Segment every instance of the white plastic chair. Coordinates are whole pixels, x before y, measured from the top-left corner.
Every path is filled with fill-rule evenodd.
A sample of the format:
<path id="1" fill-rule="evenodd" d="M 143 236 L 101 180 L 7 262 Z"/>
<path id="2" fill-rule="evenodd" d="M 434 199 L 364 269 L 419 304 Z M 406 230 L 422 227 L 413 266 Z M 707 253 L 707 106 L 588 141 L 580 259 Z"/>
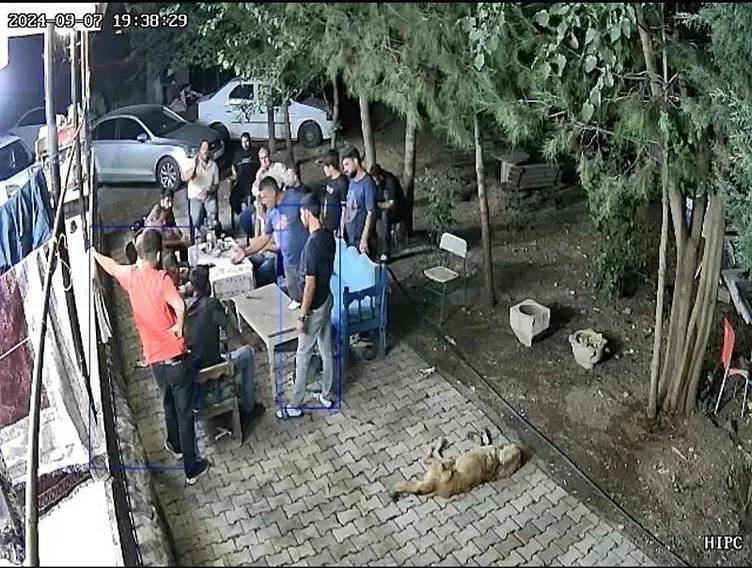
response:
<path id="1" fill-rule="evenodd" d="M 449 256 L 452 255 L 462 259 L 462 274 L 464 277 L 464 293 L 465 303 L 467 303 L 467 241 L 450 233 L 444 233 L 441 238 L 439 248 L 441 259 L 441 264 L 428 269 L 424 270 L 424 274 L 428 280 L 424 286 L 424 292 L 430 292 L 440 297 L 441 301 L 439 325 L 443 325 L 444 315 L 444 309 L 446 294 L 446 289 L 449 284 L 460 277 L 460 273 L 446 266 Z M 430 283 L 438 284 L 438 287 L 433 287 Z"/>

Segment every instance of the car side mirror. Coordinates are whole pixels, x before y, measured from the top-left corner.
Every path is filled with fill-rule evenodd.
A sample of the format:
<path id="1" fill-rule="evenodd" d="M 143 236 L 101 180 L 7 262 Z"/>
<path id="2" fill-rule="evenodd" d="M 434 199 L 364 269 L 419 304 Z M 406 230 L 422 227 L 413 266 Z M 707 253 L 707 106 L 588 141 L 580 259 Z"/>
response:
<path id="1" fill-rule="evenodd" d="M 144 143 L 149 140 L 147 134 L 143 133 L 142 133 L 137 136 L 136 140 L 141 143 Z"/>

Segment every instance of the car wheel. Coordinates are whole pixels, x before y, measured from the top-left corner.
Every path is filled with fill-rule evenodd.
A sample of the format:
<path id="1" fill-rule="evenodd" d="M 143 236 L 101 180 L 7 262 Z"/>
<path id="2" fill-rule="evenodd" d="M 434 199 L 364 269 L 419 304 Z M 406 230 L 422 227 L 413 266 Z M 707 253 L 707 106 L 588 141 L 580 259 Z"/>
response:
<path id="1" fill-rule="evenodd" d="M 316 123 L 309 121 L 300 126 L 298 133 L 298 139 L 305 148 L 313 148 L 319 146 L 322 142 L 323 138 L 321 129 Z"/>
<path id="2" fill-rule="evenodd" d="M 181 173 L 178 163 L 171 157 L 167 156 L 160 160 L 157 166 L 157 181 L 161 188 L 164 189 L 177 190 L 181 180 Z"/>
<path id="3" fill-rule="evenodd" d="M 220 136 L 226 146 L 230 140 L 230 135 L 228 129 L 221 123 L 215 123 L 211 125 L 211 128 L 215 130 Z"/>

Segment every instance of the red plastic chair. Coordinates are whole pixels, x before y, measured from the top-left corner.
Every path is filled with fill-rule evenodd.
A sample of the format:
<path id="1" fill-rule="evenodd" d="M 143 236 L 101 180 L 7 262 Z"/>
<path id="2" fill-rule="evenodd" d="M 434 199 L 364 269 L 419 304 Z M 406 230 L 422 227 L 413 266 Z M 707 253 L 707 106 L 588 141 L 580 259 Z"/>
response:
<path id="1" fill-rule="evenodd" d="M 748 389 L 750 382 L 749 371 L 741 368 L 732 368 L 731 365 L 735 342 L 735 332 L 727 317 L 724 317 L 724 338 L 721 359 L 724 370 L 724 375 L 714 413 L 717 413 L 723 393 L 727 379 L 731 376 L 739 376 L 745 379 L 745 386 L 744 395 L 741 412 L 741 417 L 744 418 Z"/>

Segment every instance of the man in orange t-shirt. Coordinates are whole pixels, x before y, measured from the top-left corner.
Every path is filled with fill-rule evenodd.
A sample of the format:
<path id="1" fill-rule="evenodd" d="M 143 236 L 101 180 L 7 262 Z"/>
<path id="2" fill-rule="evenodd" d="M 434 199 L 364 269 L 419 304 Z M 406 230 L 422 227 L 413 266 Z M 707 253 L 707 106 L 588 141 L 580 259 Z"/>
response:
<path id="1" fill-rule="evenodd" d="M 192 407 L 194 386 L 193 372 L 187 356 L 187 348 L 183 333 L 185 305 L 168 273 L 160 268 L 162 250 L 162 236 L 160 231 L 148 228 L 137 238 L 136 247 L 139 260 L 136 265 L 121 265 L 111 258 L 93 251 L 94 258 L 103 269 L 117 280 L 128 294 L 133 312 L 133 316 L 141 339 L 145 361 L 149 364 L 162 395 L 167 433 L 165 448 L 183 461 L 187 484 L 191 485 L 208 469 L 209 463 L 198 456 Z"/>

